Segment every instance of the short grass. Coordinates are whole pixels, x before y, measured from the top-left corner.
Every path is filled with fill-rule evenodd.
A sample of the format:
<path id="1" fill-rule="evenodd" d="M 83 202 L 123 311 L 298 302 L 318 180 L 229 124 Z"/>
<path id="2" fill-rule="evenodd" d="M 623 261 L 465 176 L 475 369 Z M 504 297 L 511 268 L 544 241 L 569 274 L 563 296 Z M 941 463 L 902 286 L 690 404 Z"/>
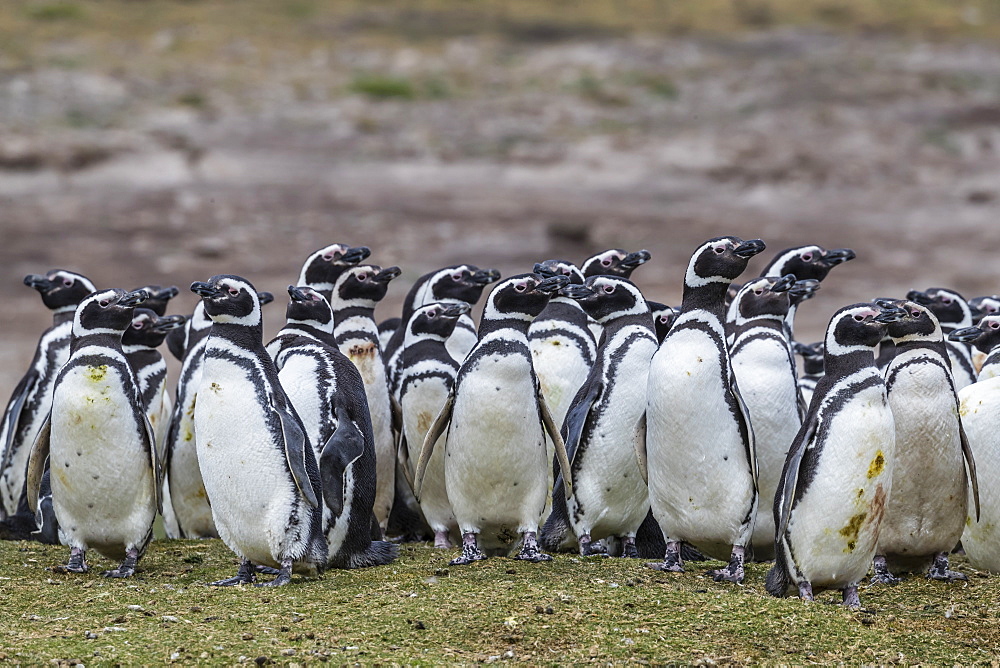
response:
<path id="1" fill-rule="evenodd" d="M 220 541 L 155 541 L 132 580 L 106 581 L 98 572 L 113 565 L 94 554 L 89 575 L 62 575 L 48 569 L 66 558 L 65 549 L 28 543 L 0 543 L 0 658 L 25 665 L 58 661 L 124 665 L 176 663 L 232 664 L 237 662 L 450 664 L 483 661 L 521 661 L 537 664 L 600 662 L 767 663 L 988 663 L 1000 660 L 1000 579 L 973 571 L 958 560 L 956 567 L 970 575 L 970 582 L 950 585 L 912 577 L 897 587 L 863 589 L 861 612 L 835 606 L 836 592 L 823 593 L 816 604 L 770 598 L 762 589 L 766 565 L 751 565 L 744 587 L 715 583 L 701 573 L 719 563 L 689 564 L 688 574 L 663 574 L 647 569 L 641 561 L 558 556 L 552 564 L 528 564 L 498 557 L 469 567 L 447 566 L 457 552 L 407 545 L 394 565 L 372 569 L 328 572 L 319 579 L 296 578 L 285 588 L 209 588 L 206 583 L 235 573 L 236 561 Z"/>

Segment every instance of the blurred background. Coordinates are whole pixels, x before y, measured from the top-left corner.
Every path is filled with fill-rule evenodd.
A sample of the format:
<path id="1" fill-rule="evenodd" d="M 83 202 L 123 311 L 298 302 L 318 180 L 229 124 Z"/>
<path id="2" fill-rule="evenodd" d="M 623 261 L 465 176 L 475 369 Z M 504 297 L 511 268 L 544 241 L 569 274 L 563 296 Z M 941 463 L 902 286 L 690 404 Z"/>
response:
<path id="1" fill-rule="evenodd" d="M 953 287 L 969 297 L 1000 291 L 1000 2 L 993 0 L 272 0 L 6 0 L 0 21 L 0 390 L 9 391 L 28 365 L 38 335 L 52 319 L 22 277 L 57 267 L 81 271 L 102 287 L 173 283 L 183 288 L 170 312 L 189 313 L 196 302 L 186 286 L 217 273 L 240 273 L 279 298 L 265 313 L 268 337 L 282 325 L 286 292 L 306 254 L 333 241 L 372 247 L 370 262 L 403 268 L 377 315 L 391 317 L 416 276 L 459 261 L 517 274 L 552 256 L 579 262 L 603 248 L 650 249 L 654 258 L 632 276 L 650 299 L 678 304 L 685 264 L 697 243 L 722 234 L 764 238 L 770 248 L 750 266 L 754 274 L 781 248 L 808 243 L 855 249 L 859 259 L 833 271 L 817 297 L 799 311 L 798 339 L 818 340 L 831 313 L 843 304 L 935 285 Z"/>

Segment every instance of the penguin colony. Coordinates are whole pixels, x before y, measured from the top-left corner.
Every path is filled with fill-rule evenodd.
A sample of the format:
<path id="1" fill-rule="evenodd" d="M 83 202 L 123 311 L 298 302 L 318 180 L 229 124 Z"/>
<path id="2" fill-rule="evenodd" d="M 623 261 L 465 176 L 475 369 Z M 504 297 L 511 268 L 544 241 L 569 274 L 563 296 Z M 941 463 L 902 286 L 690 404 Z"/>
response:
<path id="1" fill-rule="evenodd" d="M 942 287 L 845 306 L 831 317 L 823 342 L 796 342 L 793 316 L 834 267 L 855 258 L 854 251 L 807 245 L 780 251 L 757 278 L 741 279 L 750 259 L 766 249 L 763 241 L 720 236 L 696 247 L 684 272 L 682 304 L 676 308 L 647 300 L 630 277 L 651 254 L 610 249 L 583 261 L 545 260 L 528 272 L 501 280 L 498 272 L 461 263 L 418 278 L 399 316 L 377 324 L 373 311 L 401 270 L 364 264 L 370 249 L 334 243 L 308 256 L 288 294 L 286 324 L 271 342 L 262 341 L 263 306 L 274 298 L 237 275 L 218 275 L 189 287 L 201 299 L 190 316 L 164 315 L 178 288 L 99 289 L 84 276 L 63 269 L 24 278 L 54 315 L 27 372 L 14 390 L 0 424 L 0 534 L 69 546 L 66 572 L 84 573 L 91 548 L 121 564 L 104 576 L 129 577 L 150 545 L 155 514 L 162 514 L 168 538 L 220 538 L 242 561 L 236 574 L 213 585 L 251 584 L 263 573 L 275 576 L 266 586 L 288 584 L 293 574 L 390 564 L 399 548 L 385 538 L 432 539 L 436 548 L 461 548 L 453 566 L 506 554 L 532 563 L 551 560 L 550 551 L 657 560 L 650 567 L 679 573 L 704 554 L 729 563 L 709 573 L 715 580 L 742 583 L 746 560 L 772 561 L 766 591 L 811 600 L 818 589 L 841 589 L 845 605 L 859 606 L 858 583 L 871 572 L 872 583 L 895 584 L 904 571 L 946 581 L 966 578 L 948 567 L 949 554 L 960 542 L 974 567 L 1000 571 L 1000 497 L 992 485 L 980 491 L 977 476 L 1000 476 L 995 420 L 1000 408 L 1000 297 L 965 298 Z M 164 342 L 182 366 L 172 395 L 158 346 Z M 478 327 L 469 313 L 489 287 Z"/>

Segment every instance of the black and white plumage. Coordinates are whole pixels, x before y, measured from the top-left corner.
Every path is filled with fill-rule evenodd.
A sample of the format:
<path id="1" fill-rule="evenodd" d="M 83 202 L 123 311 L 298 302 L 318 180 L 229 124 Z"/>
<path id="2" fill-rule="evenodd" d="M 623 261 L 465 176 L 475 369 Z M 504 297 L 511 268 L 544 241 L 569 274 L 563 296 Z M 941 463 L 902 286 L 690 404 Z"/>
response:
<path id="1" fill-rule="evenodd" d="M 45 306 L 53 312 L 53 325 L 42 333 L 29 368 L 16 386 L 6 407 L 0 427 L 0 519 L 10 517 L 14 524 L 12 538 L 26 538 L 35 528 L 35 521 L 24 500 L 24 473 L 30 449 L 50 409 L 53 389 L 57 374 L 69 357 L 73 318 L 76 306 L 96 289 L 93 283 L 83 275 L 65 270 L 52 270 L 44 275 L 27 275 L 24 284 L 38 291 Z"/>
<path id="2" fill-rule="evenodd" d="M 339 243 L 329 245 L 314 252 L 303 262 L 296 285 L 310 287 L 322 294 L 329 302 L 331 298 L 335 283 L 342 273 L 351 267 L 355 266 L 370 256 L 371 252 L 369 248 L 364 246 L 354 247 Z"/>
<path id="3" fill-rule="evenodd" d="M 812 600 L 814 588 L 842 589 L 845 606 L 859 607 L 857 585 L 867 572 L 875 551 L 893 480 L 895 432 L 883 377 L 874 364 L 874 349 L 886 331 L 886 324 L 900 317 L 899 309 L 887 310 L 865 303 L 843 307 L 833 315 L 825 335 L 825 374 L 818 384 L 807 414 L 786 459 L 773 507 L 776 527 L 775 565 L 767 575 L 766 591 L 780 598 L 795 590 L 804 600 Z"/>
<path id="4" fill-rule="evenodd" d="M 793 342 L 793 352 L 802 358 L 802 373 L 798 378 L 798 385 L 803 405 L 809 407 L 816 385 L 824 372 L 823 362 L 824 354 L 823 341 L 807 344 Z"/>
<path id="5" fill-rule="evenodd" d="M 403 325 L 402 319 L 398 317 L 393 317 L 384 320 L 378 323 L 378 334 L 380 345 L 383 351 L 387 348 L 388 344 L 396 330 Z"/>
<path id="6" fill-rule="evenodd" d="M 375 519 L 372 510 L 376 492 L 376 456 L 364 385 L 359 370 L 340 352 L 334 334 L 334 315 L 328 302 L 317 290 L 304 286 L 288 286 L 290 301 L 286 310 L 287 323 L 266 347 L 279 370 L 278 377 L 302 423 L 319 465 L 324 497 L 323 529 L 328 549 L 328 567 L 353 568 L 390 563 L 398 553 L 396 545 L 371 539 Z"/>
<path id="7" fill-rule="evenodd" d="M 895 460 L 892 493 L 888 499 L 875 558 L 873 582 L 895 584 L 900 581 L 890 571 L 920 571 L 929 568 L 928 578 L 947 580 L 966 580 L 966 576 L 948 569 L 950 551 L 959 542 L 966 521 L 970 488 L 978 508 L 978 488 L 975 465 L 959 416 L 959 404 L 941 326 L 929 308 L 904 300 L 879 300 L 881 306 L 899 308 L 903 312 L 900 319 L 889 324 L 887 332 L 895 344 L 896 354 L 885 372 L 888 399 L 895 423 Z"/>
<path id="8" fill-rule="evenodd" d="M 170 300 L 179 294 L 179 288 L 175 286 L 164 287 L 159 285 L 145 285 L 134 290 L 143 290 L 150 296 L 143 304 L 143 308 L 152 312 L 161 317 L 165 316 L 167 307 Z"/>
<path id="9" fill-rule="evenodd" d="M 194 415 L 198 461 L 218 535 L 243 560 L 237 576 L 213 584 L 224 586 L 253 582 L 255 564 L 281 569 L 271 586 L 289 583 L 293 567 L 311 574 L 324 570 L 329 550 L 322 530 L 323 498 L 317 462 L 301 421 L 279 382 L 277 369 L 263 346 L 261 308 L 256 291 L 246 279 L 230 275 L 220 275 L 190 286 L 203 299 L 206 314 L 213 320 L 206 346 Z"/>
<path id="10" fill-rule="evenodd" d="M 660 303 L 647 300 L 651 315 L 653 319 L 654 329 L 657 339 L 658 344 L 662 342 L 673 325 L 680 313 L 678 308 Z"/>
<path id="11" fill-rule="evenodd" d="M 455 330 L 458 320 L 470 310 L 469 304 L 461 303 L 427 304 L 416 309 L 407 324 L 401 359 L 400 405 L 402 414 L 403 434 L 400 457 L 404 458 L 405 474 L 411 482 L 426 433 L 448 399 L 453 387 L 460 365 L 445 348 L 447 340 Z M 452 548 L 451 534 L 457 532 L 458 525 L 447 496 L 444 467 L 445 447 L 441 444 L 429 459 L 424 473 L 419 507 L 434 536 L 435 548 Z"/>
<path id="12" fill-rule="evenodd" d="M 645 464 L 645 427 L 646 381 L 650 360 L 657 347 L 650 310 L 640 291 L 627 280 L 609 276 L 593 276 L 583 285 L 569 285 L 563 292 L 580 303 L 583 309 L 605 329 L 595 364 L 570 406 L 562 430 L 571 467 L 572 493 L 567 500 L 564 491 L 564 480 L 559 476 L 553 489 L 553 510 L 543 529 L 543 546 L 550 531 L 560 534 L 559 525 L 569 523 L 577 539 L 581 555 L 601 554 L 606 550 L 599 541 L 607 536 L 620 540 L 622 557 L 639 557 L 635 544 L 636 533 L 649 511 Z M 558 543 L 558 534 L 548 542 Z"/>
<path id="13" fill-rule="evenodd" d="M 1000 296 L 996 295 L 989 295 L 976 297 L 969 300 L 968 304 L 971 312 L 973 325 L 978 324 L 984 316 L 1000 313 Z M 973 345 L 971 348 L 971 356 L 974 368 L 977 374 L 982 368 L 987 354 L 981 351 L 978 346 Z"/>
<path id="14" fill-rule="evenodd" d="M 422 480 L 438 439 L 444 434 L 446 490 L 463 537 L 463 554 L 451 563 L 466 564 L 487 558 L 480 547 L 507 549 L 520 537 L 523 543 L 517 558 L 534 562 L 552 559 L 537 549 L 536 535 L 552 480 L 551 463 L 546 457 L 545 432 L 552 438 L 562 470 L 569 473 L 564 446 L 545 404 L 533 369 L 527 335 L 529 322 L 543 310 L 550 297 L 569 281 L 562 276 L 543 279 L 535 274 L 523 274 L 501 281 L 489 295 L 480 324 L 479 342 L 462 364 L 453 391 L 426 436 L 416 469 L 415 488 L 419 499 Z"/>
<path id="15" fill-rule="evenodd" d="M 731 557 L 729 567 L 712 573 L 716 579 L 742 582 L 745 549 L 749 546 L 757 504 L 756 476 L 753 432 L 733 376 L 726 342 L 724 297 L 730 284 L 746 267 L 749 259 L 766 248 L 761 240 L 744 241 L 734 237 L 719 237 L 701 244 L 692 255 L 685 274 L 681 314 L 651 360 L 648 385 L 647 422 L 647 451 L 649 494 L 653 514 L 660 526 L 667 544 L 664 562 L 656 567 L 681 572 L 680 541 L 689 542 L 710 556 Z"/>
<path id="16" fill-rule="evenodd" d="M 636 268 L 650 260 L 651 254 L 646 249 L 633 252 L 627 252 L 621 249 L 608 249 L 586 259 L 580 266 L 580 270 L 585 278 L 597 275 L 610 275 L 628 279 Z"/>
<path id="17" fill-rule="evenodd" d="M 33 507 L 39 496 L 44 470 L 49 467 L 53 509 L 61 541 L 71 548 L 70 560 L 63 570 L 82 573 L 88 571 L 85 555 L 90 548 L 122 563 L 119 567 L 103 574 L 110 577 L 128 577 L 132 575 L 152 536 L 153 522 L 160 503 L 159 465 L 153 431 L 147 419 L 137 381 L 122 349 L 122 335 L 132 322 L 133 309 L 147 297 L 147 293 L 113 289 L 96 292 L 83 300 L 75 310 L 72 327 L 73 335 L 69 358 L 56 377 L 49 417 L 36 438 L 27 467 L 27 499 Z"/>
<path id="18" fill-rule="evenodd" d="M 930 288 L 924 291 L 912 290 L 906 294 L 907 299 L 929 308 L 941 325 L 952 366 L 952 371 L 956 390 L 960 390 L 964 387 L 976 381 L 976 371 L 973 363 L 971 350 L 967 344 L 947 338 L 950 333 L 957 329 L 973 326 L 972 312 L 966 300 L 957 292 L 943 288 Z"/>
<path id="19" fill-rule="evenodd" d="M 735 319 L 732 324 L 734 337 L 730 352 L 733 373 L 746 406 L 753 429 L 757 464 L 757 487 L 761 499 L 773 499 L 780 477 L 786 454 L 799 429 L 805 409 L 800 400 L 795 363 L 785 329 L 785 322 L 790 306 L 790 291 L 797 277 L 789 274 L 779 278 L 767 277 L 753 279 L 745 284 L 734 299 Z M 760 560 L 773 559 L 775 531 L 772 513 L 766 502 L 758 504 L 752 539 L 754 559 Z"/>

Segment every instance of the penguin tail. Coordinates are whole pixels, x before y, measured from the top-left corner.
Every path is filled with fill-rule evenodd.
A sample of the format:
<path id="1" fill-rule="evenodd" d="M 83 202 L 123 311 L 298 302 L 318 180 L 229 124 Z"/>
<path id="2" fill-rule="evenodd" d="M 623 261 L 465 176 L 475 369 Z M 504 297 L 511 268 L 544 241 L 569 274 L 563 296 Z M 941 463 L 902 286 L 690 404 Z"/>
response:
<path id="1" fill-rule="evenodd" d="M 787 596 L 790 583 L 787 573 L 783 567 L 776 563 L 769 571 L 766 576 L 765 587 L 766 591 L 774 597 L 783 598 Z"/>
<path id="2" fill-rule="evenodd" d="M 709 560 L 708 558 L 696 548 L 692 545 L 688 543 L 682 543 L 680 551 L 681 557 L 684 561 L 700 562 Z"/>
<path id="3" fill-rule="evenodd" d="M 363 551 L 348 555 L 335 559 L 331 566 L 344 569 L 350 569 L 363 568 L 388 564 L 392 562 L 398 557 L 399 551 L 398 545 L 387 541 L 377 540 L 379 541 L 371 541 L 370 545 Z"/>
<path id="4" fill-rule="evenodd" d="M 549 515 L 540 531 L 539 544 L 543 550 L 550 552 L 561 552 L 572 551 L 575 540 L 575 534 L 569 522 L 568 513 L 561 474 L 556 478 L 552 493 L 552 507 Z"/>

